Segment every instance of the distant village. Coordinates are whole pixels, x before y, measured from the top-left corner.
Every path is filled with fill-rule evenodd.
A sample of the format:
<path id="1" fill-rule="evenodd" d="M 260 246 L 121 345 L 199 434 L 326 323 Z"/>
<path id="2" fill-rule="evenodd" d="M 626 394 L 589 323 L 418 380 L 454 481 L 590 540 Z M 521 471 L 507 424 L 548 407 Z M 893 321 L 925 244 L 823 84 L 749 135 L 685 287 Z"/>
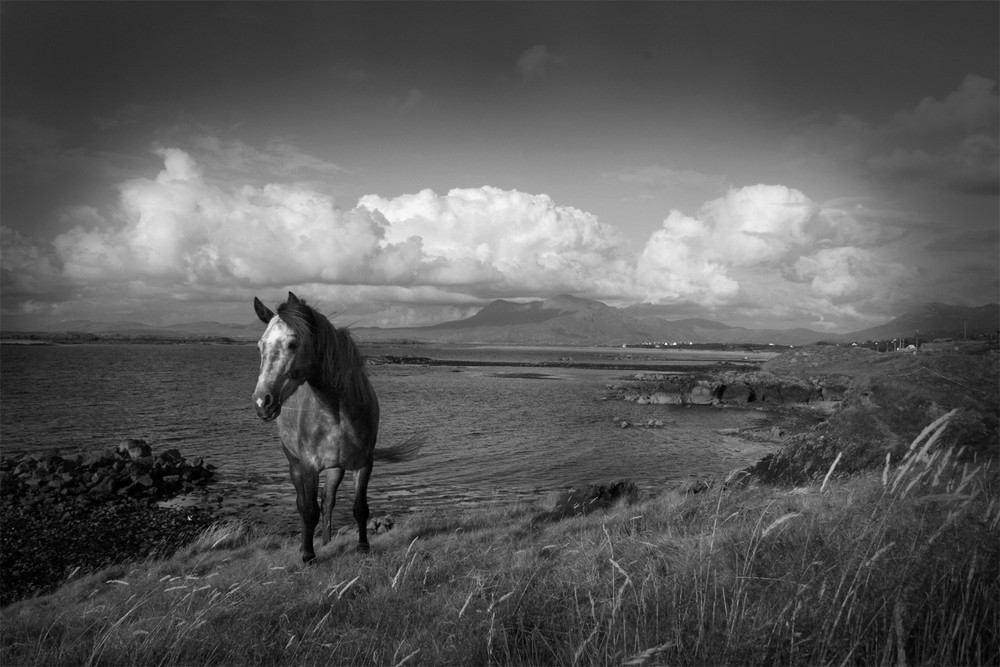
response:
<path id="1" fill-rule="evenodd" d="M 842 342 L 817 341 L 814 345 L 865 348 L 880 352 L 914 351 L 926 348 L 939 349 L 967 345 L 980 345 L 985 344 L 989 347 L 1000 345 L 1000 330 L 994 333 L 973 333 L 960 337 L 940 337 L 929 340 L 917 334 L 911 337 L 905 336 L 889 339 Z M 693 341 L 644 341 L 637 343 L 622 343 L 621 348 L 656 349 L 672 349 L 729 350 L 742 349 L 747 350 L 790 349 L 797 346 L 771 343 L 701 343 Z"/>

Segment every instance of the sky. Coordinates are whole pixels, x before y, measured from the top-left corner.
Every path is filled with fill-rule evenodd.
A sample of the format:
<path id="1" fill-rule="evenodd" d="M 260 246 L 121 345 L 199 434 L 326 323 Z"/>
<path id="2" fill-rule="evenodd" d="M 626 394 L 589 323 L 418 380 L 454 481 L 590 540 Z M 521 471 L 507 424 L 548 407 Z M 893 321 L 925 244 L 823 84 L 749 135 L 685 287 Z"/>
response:
<path id="1" fill-rule="evenodd" d="M 526 302 L 566 293 L 615 305 L 656 304 L 666 319 L 705 317 L 733 325 L 842 333 L 875 326 L 927 301 L 974 306 L 1000 301 L 1000 177 L 998 173 L 1000 2 L 631 2 L 189 3 L 5 2 L 0 7 L 0 328 L 54 328 L 71 320 L 132 321 L 163 325 L 202 321 L 250 323 L 253 297 L 278 304 L 290 289 L 342 323 L 388 327 L 424 325 L 468 317 L 495 298 Z"/>

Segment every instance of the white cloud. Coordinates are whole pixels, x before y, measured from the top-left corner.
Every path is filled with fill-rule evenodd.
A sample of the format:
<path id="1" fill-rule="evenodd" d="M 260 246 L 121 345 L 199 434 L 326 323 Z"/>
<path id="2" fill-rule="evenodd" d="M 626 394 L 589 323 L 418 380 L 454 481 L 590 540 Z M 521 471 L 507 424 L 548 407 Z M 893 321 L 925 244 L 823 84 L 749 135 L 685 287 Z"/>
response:
<path id="1" fill-rule="evenodd" d="M 547 196 L 491 188 L 457 189 L 441 196 L 429 190 L 388 199 L 369 194 L 353 209 L 341 210 L 330 196 L 302 184 L 228 185 L 213 182 L 190 154 L 174 147 L 156 150 L 165 165 L 156 177 L 131 179 L 121 184 L 115 215 L 104 217 L 91 207 L 76 207 L 63 215 L 74 226 L 56 237 L 52 245 L 64 278 L 77 284 L 110 289 L 111 284 L 132 295 L 148 290 L 186 294 L 256 287 L 299 285 L 370 286 L 381 288 L 387 298 L 399 298 L 390 289 L 435 289 L 464 294 L 465 304 L 492 296 L 521 296 L 565 291 L 596 297 L 615 297 L 632 289 L 630 261 L 619 254 L 619 233 L 582 210 L 556 204 Z"/>
<path id="2" fill-rule="evenodd" d="M 339 211 L 329 196 L 308 189 L 273 184 L 260 187 L 247 186 L 227 188 L 205 182 L 200 166 L 186 153 L 178 149 L 157 150 L 166 165 L 155 179 L 133 179 L 120 185 L 119 214 L 125 225 L 115 229 L 79 225 L 55 238 L 54 245 L 62 260 L 67 278 L 83 281 L 157 280 L 182 285 L 253 285 L 291 283 L 312 279 L 330 282 L 379 282 L 387 279 L 378 269 L 388 263 L 386 256 L 405 259 L 405 250 L 382 242 L 383 231 L 380 222 L 364 211 Z"/>
<path id="3" fill-rule="evenodd" d="M 628 280 L 628 263 L 619 254 L 620 239 L 616 229 L 602 224 L 591 214 L 572 207 L 557 205 L 546 194 L 536 195 L 484 186 L 472 189 L 453 189 L 443 196 L 428 190 L 389 199 L 373 195 L 362 197 L 358 207 L 381 213 L 388 222 L 385 240 L 397 244 L 412 239 L 419 239 L 424 253 L 434 267 L 428 274 L 438 284 L 456 284 L 479 285 L 484 292 L 507 291 L 525 294 L 554 291 L 570 291 L 594 295 L 618 293 Z"/>
<path id="4" fill-rule="evenodd" d="M 723 303 L 733 300 L 739 293 L 740 285 L 730 274 L 733 267 L 756 267 L 781 260 L 796 246 L 805 245 L 809 240 L 806 227 L 814 214 L 815 206 L 802 192 L 782 186 L 756 185 L 730 190 L 725 196 L 707 202 L 694 218 L 675 210 L 665 219 L 661 228 L 652 234 L 638 260 L 638 280 L 647 300 L 655 302 L 674 299 L 691 299 L 704 303 Z"/>
<path id="5" fill-rule="evenodd" d="M 905 221 L 852 199 L 817 204 L 801 191 L 781 185 L 754 185 L 731 189 L 690 214 L 673 209 L 638 254 L 629 253 L 617 229 L 587 211 L 554 202 L 550 196 L 489 187 L 453 189 L 442 195 L 430 190 L 390 197 L 369 194 L 345 211 L 329 195 L 304 182 L 252 185 L 216 178 L 216 163 L 203 164 L 186 151 L 167 147 L 156 151 L 164 166 L 154 178 L 134 178 L 120 183 L 118 204 L 107 212 L 85 205 L 64 209 L 60 222 L 70 226 L 48 246 L 4 228 L 2 260 L 4 311 L 34 309 L 39 302 L 64 303 L 71 292 L 82 310 L 90 299 L 115 300 L 123 308 L 156 308 L 164 319 L 182 317 L 189 304 L 241 304 L 251 295 L 293 289 L 369 325 L 394 326 L 462 318 L 491 298 L 534 298 L 565 292 L 621 304 L 639 301 L 712 307 L 716 315 L 773 312 L 788 303 L 819 318 L 861 318 L 918 293 L 918 279 L 932 275 L 914 257 L 928 254 L 926 238 L 907 238 Z M 239 144 L 206 143 L 214 155 L 241 154 L 250 162 L 276 159 L 276 151 L 256 152 Z"/>
<path id="6" fill-rule="evenodd" d="M 863 320 L 863 313 L 890 307 L 899 299 L 914 295 L 918 272 L 887 250 L 905 235 L 897 217 L 848 201 L 817 204 L 800 191 L 777 185 L 753 185 L 731 190 L 724 196 L 708 202 L 693 216 L 674 210 L 651 236 L 637 260 L 637 285 L 646 301 L 657 303 L 690 302 L 746 314 L 773 313 L 785 303 L 822 316 Z"/>
<path id="7" fill-rule="evenodd" d="M 814 294 L 828 299 L 834 304 L 864 302 L 878 303 L 887 306 L 903 296 L 909 296 L 907 286 L 918 278 L 918 272 L 914 267 L 890 260 L 877 250 L 847 246 L 822 249 L 810 256 L 800 258 L 793 267 L 801 278 L 808 279 Z"/>

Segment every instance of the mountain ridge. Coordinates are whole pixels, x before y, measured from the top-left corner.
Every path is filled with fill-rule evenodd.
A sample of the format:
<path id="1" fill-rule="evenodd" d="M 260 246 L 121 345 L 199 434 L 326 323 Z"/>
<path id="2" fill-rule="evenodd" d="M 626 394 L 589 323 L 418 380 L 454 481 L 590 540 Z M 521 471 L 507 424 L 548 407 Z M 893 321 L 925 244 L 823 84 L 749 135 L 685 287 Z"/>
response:
<path id="1" fill-rule="evenodd" d="M 844 334 L 828 334 L 804 328 L 782 329 L 753 329 L 730 325 L 704 318 L 667 319 L 660 314 L 666 309 L 645 305 L 618 308 L 596 300 L 561 294 L 548 299 L 519 303 L 501 299 L 494 300 L 468 318 L 426 326 L 397 328 L 357 327 L 351 329 L 362 342 L 407 338 L 420 341 L 446 343 L 617 345 L 649 343 L 698 343 L 804 345 L 820 342 L 844 343 L 919 337 L 925 341 L 937 338 L 994 335 L 1000 327 L 1000 303 L 969 307 L 930 302 L 916 307 L 885 324 Z M 256 319 L 244 324 L 209 322 L 166 325 L 150 325 L 138 322 L 96 322 L 85 320 L 69 320 L 48 331 L 77 332 L 92 334 L 177 339 L 194 336 L 254 340 L 260 335 L 261 325 Z M 8 337 L 16 332 L 6 331 Z"/>
<path id="2" fill-rule="evenodd" d="M 696 342 L 705 343 L 804 345 L 821 342 L 838 343 L 862 342 L 914 336 L 919 332 L 923 340 L 968 335 L 995 334 L 1000 325 L 1000 304 L 987 304 L 975 307 L 930 303 L 919 306 L 882 325 L 843 334 L 822 333 L 806 328 L 778 329 L 752 329 L 730 325 L 703 318 L 689 318 L 672 321 L 656 314 L 657 308 L 642 305 L 617 308 L 598 301 L 567 295 L 559 295 L 550 299 L 519 303 L 498 299 L 485 306 L 469 318 L 422 327 L 384 329 L 359 327 L 354 331 L 363 339 L 378 339 L 386 335 L 444 342 L 569 344 L 574 343 L 614 345 L 649 342 L 664 343 Z"/>

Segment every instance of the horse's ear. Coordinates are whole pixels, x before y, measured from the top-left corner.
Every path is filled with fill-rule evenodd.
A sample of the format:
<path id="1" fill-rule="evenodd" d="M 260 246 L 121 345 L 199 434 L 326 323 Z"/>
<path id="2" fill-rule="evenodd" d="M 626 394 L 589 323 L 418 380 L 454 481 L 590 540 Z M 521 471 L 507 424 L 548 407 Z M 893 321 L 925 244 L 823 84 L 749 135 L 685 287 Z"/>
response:
<path id="1" fill-rule="evenodd" d="M 254 308 L 258 318 L 266 324 L 270 322 L 275 316 L 273 312 L 269 309 L 255 296 L 254 303 Z"/>
<path id="2" fill-rule="evenodd" d="M 298 297 L 293 293 L 290 290 L 288 293 L 288 297 L 287 302 L 292 305 L 296 304 L 300 301 Z"/>

